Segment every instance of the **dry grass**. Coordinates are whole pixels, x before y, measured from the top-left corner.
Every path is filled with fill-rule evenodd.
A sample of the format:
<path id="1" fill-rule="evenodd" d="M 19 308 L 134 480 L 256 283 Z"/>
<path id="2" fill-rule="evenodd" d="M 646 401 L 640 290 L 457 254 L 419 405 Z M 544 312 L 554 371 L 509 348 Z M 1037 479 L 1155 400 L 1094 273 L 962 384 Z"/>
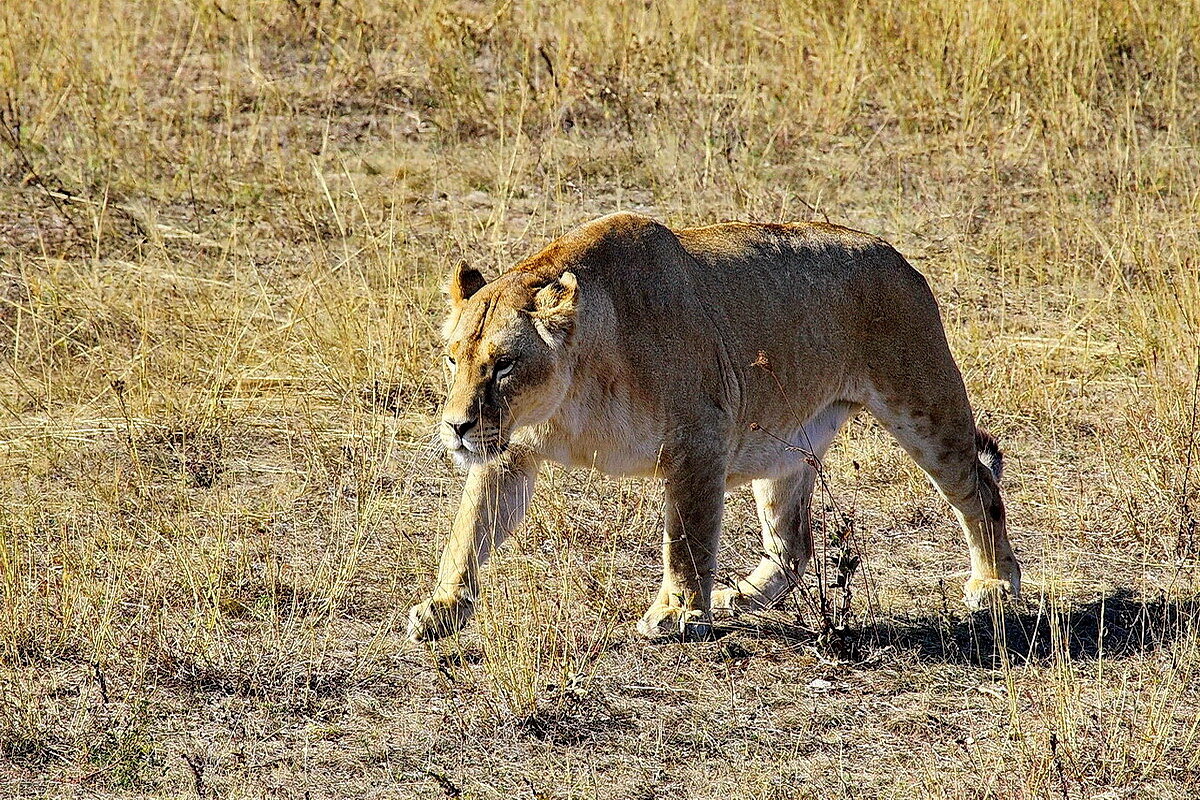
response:
<path id="1" fill-rule="evenodd" d="M 1200 7 L 1194 2 L 805 0 L 761 6 L 715 2 L 449 4 L 370 0 L 19 2 L 0 3 L 0 787 L 4 796 L 397 797 L 1190 797 L 1200 773 L 1200 670 L 1196 389 L 1200 312 Z M 980 416 L 1006 443 L 1012 532 L 1027 565 L 1028 607 L 1000 621 L 967 618 L 957 599 L 967 558 L 952 516 L 896 446 L 862 420 L 829 457 L 827 530 L 848 529 L 862 558 L 846 630 L 821 633 L 811 590 L 796 599 L 799 614 L 704 645 L 649 646 L 632 629 L 655 584 L 661 500 L 657 487 L 550 469 L 544 474 L 536 511 L 489 575 L 483 614 L 463 637 L 430 651 L 403 642 L 403 610 L 426 591 L 460 483 L 429 436 L 442 386 L 436 355 L 440 277 L 460 257 L 494 272 L 582 220 L 625 207 L 674 223 L 821 218 L 886 235 L 931 278 Z M 757 559 L 751 507 L 732 498 L 723 564 L 731 576 Z"/>

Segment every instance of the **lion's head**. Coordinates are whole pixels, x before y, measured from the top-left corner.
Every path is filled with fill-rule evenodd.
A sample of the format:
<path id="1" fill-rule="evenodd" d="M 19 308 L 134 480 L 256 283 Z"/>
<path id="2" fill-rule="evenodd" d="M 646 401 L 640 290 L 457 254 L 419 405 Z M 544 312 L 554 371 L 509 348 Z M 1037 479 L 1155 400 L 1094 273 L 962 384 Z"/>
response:
<path id="1" fill-rule="evenodd" d="M 478 270 L 461 264 L 452 274 L 446 290 L 451 310 L 443 328 L 446 364 L 450 377 L 450 385 L 439 428 L 442 443 L 461 466 L 485 462 L 505 452 L 516 429 L 549 420 L 562 401 L 571 382 L 571 355 L 579 284 L 571 271 L 549 277 L 531 272 L 513 271 L 488 284 Z"/>

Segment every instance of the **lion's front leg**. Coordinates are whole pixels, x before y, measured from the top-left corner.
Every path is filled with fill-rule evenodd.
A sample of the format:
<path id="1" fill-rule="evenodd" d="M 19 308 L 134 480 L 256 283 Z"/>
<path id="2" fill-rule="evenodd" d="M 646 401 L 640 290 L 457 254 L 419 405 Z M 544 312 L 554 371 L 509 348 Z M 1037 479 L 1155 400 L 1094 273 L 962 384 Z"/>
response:
<path id="1" fill-rule="evenodd" d="M 479 589 L 479 573 L 492 551 L 502 543 L 523 518 L 533 489 L 538 463 L 537 459 L 523 453 L 511 452 L 491 462 L 473 466 L 469 471 L 460 506 L 440 561 L 436 585 L 429 599 L 412 607 L 409 613 L 408 638 L 414 641 L 430 641 L 459 631 L 472 616 Z"/>
<path id="2" fill-rule="evenodd" d="M 714 464 L 700 470 L 679 470 L 668 479 L 666 489 L 666 520 L 663 550 L 664 576 L 658 598 L 638 623 L 638 630 L 645 636 L 656 639 L 667 638 L 702 639 L 711 636 L 711 598 L 715 575 L 725 487 L 725 472 Z"/>

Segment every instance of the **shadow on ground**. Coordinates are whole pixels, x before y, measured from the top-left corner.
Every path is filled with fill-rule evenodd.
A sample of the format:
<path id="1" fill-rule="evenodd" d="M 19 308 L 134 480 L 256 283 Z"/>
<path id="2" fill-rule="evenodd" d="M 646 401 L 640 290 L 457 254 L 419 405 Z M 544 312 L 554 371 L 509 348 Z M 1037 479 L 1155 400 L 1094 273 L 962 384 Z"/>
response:
<path id="1" fill-rule="evenodd" d="M 893 618 L 856 627 L 822 633 L 804 627 L 768 621 L 752 628 L 757 635 L 811 644 L 848 660 L 867 662 L 884 647 L 915 652 L 924 662 L 960 664 L 992 668 L 1000 666 L 1005 659 L 1017 663 L 1046 661 L 1058 657 L 1079 661 L 1128 657 L 1162 648 L 1200 627 L 1200 596 L 1183 599 L 1138 598 L 1129 589 L 1121 589 L 1086 604 L 1055 608 L 1044 605 L 1031 610 L 1005 613 L 981 612 L 960 619 L 942 615 L 908 618 Z M 721 632 L 750 631 L 748 626 L 736 625 Z"/>

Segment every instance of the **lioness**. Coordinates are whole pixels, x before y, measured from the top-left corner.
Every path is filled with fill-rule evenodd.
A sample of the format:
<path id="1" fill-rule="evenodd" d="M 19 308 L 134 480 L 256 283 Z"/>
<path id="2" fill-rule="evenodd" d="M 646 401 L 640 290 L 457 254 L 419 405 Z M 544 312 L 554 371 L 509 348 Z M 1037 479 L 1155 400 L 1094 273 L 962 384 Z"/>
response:
<path id="1" fill-rule="evenodd" d="M 483 562 L 523 519 L 541 460 L 613 474 L 663 477 L 667 483 L 662 588 L 637 628 L 649 638 L 706 636 L 713 608 L 735 611 L 767 608 L 797 584 L 813 552 L 809 513 L 818 460 L 847 420 L 865 407 L 919 464 L 958 514 L 970 548 L 971 573 L 964 592 L 971 607 L 1020 589 L 1020 569 L 1006 534 L 1005 512 L 998 484 L 1002 457 L 994 439 L 976 427 L 962 379 L 948 348 L 937 306 L 925 280 L 895 249 L 876 237 L 829 224 L 723 224 L 676 231 L 636 214 L 618 213 L 584 224 L 488 284 L 479 271 L 461 265 L 449 279 L 445 358 L 452 377 L 439 432 L 445 448 L 469 474 L 431 598 L 410 610 L 408 636 L 429 641 L 459 631 L 473 614 Z M 764 555 L 759 565 L 733 588 L 714 591 L 724 494 L 751 481 L 762 527 Z"/>

